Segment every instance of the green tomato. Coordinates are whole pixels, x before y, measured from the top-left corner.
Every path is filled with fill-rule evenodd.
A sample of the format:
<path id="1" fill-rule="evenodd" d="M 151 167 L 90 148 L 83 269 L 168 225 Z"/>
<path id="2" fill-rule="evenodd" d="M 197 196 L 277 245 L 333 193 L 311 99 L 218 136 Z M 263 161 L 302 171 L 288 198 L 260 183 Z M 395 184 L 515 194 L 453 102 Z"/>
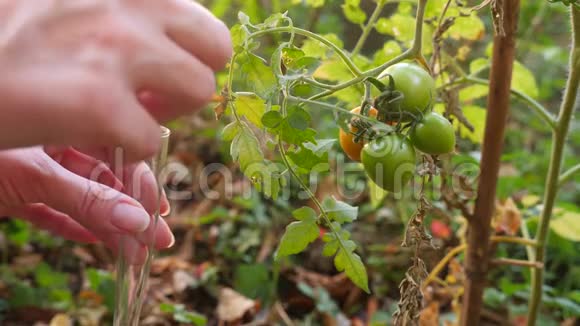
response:
<path id="1" fill-rule="evenodd" d="M 410 63 L 398 63 L 385 69 L 378 78 L 388 86 L 391 80 L 388 76 L 391 76 L 394 83 L 394 89 L 396 92 L 392 93 L 389 91 L 383 93 L 377 97 L 377 104 L 374 105 L 380 110 L 381 107 L 386 107 L 385 109 L 388 113 L 386 118 L 393 119 L 397 119 L 401 116 L 403 121 L 408 121 L 412 120 L 413 116 L 418 116 L 427 110 L 431 107 L 436 95 L 436 91 L 435 82 L 428 72 L 420 66 Z"/>
<path id="2" fill-rule="evenodd" d="M 386 136 L 374 139 L 365 145 L 362 150 L 361 159 L 365 170 L 368 176 L 380 187 L 386 190 L 397 193 L 408 183 L 415 173 L 416 161 L 415 151 L 409 139 L 399 134 L 391 134 Z"/>
<path id="3" fill-rule="evenodd" d="M 410 139 L 414 146 L 419 150 L 427 154 L 436 155 L 449 153 L 454 150 L 456 141 L 454 129 L 451 123 L 443 116 L 435 112 L 431 112 L 424 115 L 422 119 L 414 126 L 410 132 Z"/>

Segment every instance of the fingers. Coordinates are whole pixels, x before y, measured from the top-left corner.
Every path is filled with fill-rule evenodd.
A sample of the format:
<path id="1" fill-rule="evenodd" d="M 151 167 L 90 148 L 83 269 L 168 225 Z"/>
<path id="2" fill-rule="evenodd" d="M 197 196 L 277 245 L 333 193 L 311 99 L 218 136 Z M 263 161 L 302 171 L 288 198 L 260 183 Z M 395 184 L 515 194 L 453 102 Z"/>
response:
<path id="1" fill-rule="evenodd" d="M 100 240 L 88 230 L 77 222 L 72 219 L 67 215 L 54 210 L 43 204 L 29 204 L 15 211 L 13 215 L 29 222 L 38 228 L 43 229 L 60 236 L 68 240 L 85 243 L 94 243 Z"/>
<path id="2" fill-rule="evenodd" d="M 198 58 L 208 66 L 215 71 L 222 69 L 230 58 L 232 54 L 232 44 L 230 34 L 226 25 L 211 14 L 208 10 L 198 3 L 194 1 L 184 0 L 175 0 L 171 2 L 174 4 L 175 15 L 166 15 L 166 32 L 169 37 L 185 50 Z"/>
<path id="3" fill-rule="evenodd" d="M 19 109 L 21 113 L 0 110 L 1 125 L 4 129 L 0 138 L 0 147 L 24 147 L 41 143 L 47 145 L 67 145 L 85 147 L 97 147 L 122 148 L 126 162 L 135 162 L 151 156 L 156 153 L 160 145 L 160 133 L 158 123 L 137 100 L 133 87 L 125 82 L 123 77 L 116 76 L 112 78 L 111 73 L 104 71 L 73 70 L 61 67 L 67 73 L 52 75 L 50 83 L 46 84 L 46 75 L 50 72 L 42 73 L 34 70 L 25 74 L 9 76 L 10 83 L 0 84 L 7 108 L 14 107 Z M 30 96 L 29 89 L 26 85 L 41 85 L 35 88 L 34 96 Z"/>
<path id="4" fill-rule="evenodd" d="M 137 234 L 137 239 L 142 243 L 150 245 L 153 242 L 155 249 L 164 249 L 169 248 L 173 246 L 175 242 L 174 236 L 165 220 L 163 218 L 159 218 L 157 222 L 152 221 L 149 228 L 144 232 L 138 235 Z"/>
<path id="5" fill-rule="evenodd" d="M 95 158 L 80 152 L 70 147 L 59 148 L 51 147 L 45 147 L 44 149 L 46 153 L 62 166 L 72 172 L 78 175 L 97 182 L 119 191 L 123 190 L 123 184 L 115 175 L 104 162 Z"/>
<path id="6" fill-rule="evenodd" d="M 87 165 L 95 164 L 92 160 L 105 162 L 109 165 L 108 170 L 112 174 L 111 170 L 116 173 L 115 180 L 121 179 L 123 192 L 138 200 L 150 214 L 156 213 L 158 208 L 161 215 L 165 215 L 169 214 L 170 209 L 168 200 L 164 191 L 160 194 L 155 176 L 147 164 L 143 162 L 121 166 L 117 166 L 119 162 L 106 150 L 102 149 L 98 150 L 82 149 L 82 153 L 78 153 L 90 159 L 92 163 L 81 163 Z M 94 180 L 90 177 L 100 173 L 85 173 L 78 171 L 78 167 L 68 166 L 64 160 L 62 163 L 67 169 L 89 179 Z M 118 190 L 116 183 L 103 183 Z M 54 157 L 59 158 L 53 150 L 50 154 Z M 77 155 L 63 156 L 66 157 L 80 157 Z M 103 175 L 108 174 L 103 171 Z M 107 179 L 104 175 L 102 178 Z M 97 167 L 97 172 L 100 171 Z"/>
<path id="7" fill-rule="evenodd" d="M 71 148 L 61 149 L 45 149 L 53 158 L 60 162 L 63 167 L 72 172 L 82 177 L 92 180 L 98 179 L 104 184 L 117 190 L 123 189 L 124 192 L 133 198 L 137 199 L 151 215 L 156 214 L 158 209 L 161 214 L 166 214 L 169 210 L 169 204 L 164 192 L 160 194 L 158 189 L 156 180 L 154 175 L 148 166 L 142 162 L 125 167 L 122 174 L 123 182 L 119 181 L 108 167 L 103 162 L 85 154 L 79 152 Z M 170 229 L 162 218 L 156 225 L 152 222 L 144 233 L 138 235 L 138 239 L 144 244 L 149 244 L 153 241 L 156 248 L 160 249 L 169 247 L 173 244 L 174 239 Z M 107 235 L 101 235 L 97 235 L 103 242 L 107 242 Z"/>
<path id="8" fill-rule="evenodd" d="M 147 106 L 153 116 L 159 121 L 167 121 L 200 108 L 209 102 L 216 89 L 214 72 L 198 58 L 188 53 L 174 43 L 166 39 L 166 41 L 153 44 L 150 50 L 151 56 L 141 58 L 145 61 L 134 61 L 131 70 L 132 82 L 136 89 L 140 101 Z"/>

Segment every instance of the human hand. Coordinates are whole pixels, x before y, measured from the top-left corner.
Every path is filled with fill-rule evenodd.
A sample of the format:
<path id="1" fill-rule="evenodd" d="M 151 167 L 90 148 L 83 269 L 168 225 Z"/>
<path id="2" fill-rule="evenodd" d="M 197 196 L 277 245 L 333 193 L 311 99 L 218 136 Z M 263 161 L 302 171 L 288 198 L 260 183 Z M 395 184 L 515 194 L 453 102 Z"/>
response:
<path id="1" fill-rule="evenodd" d="M 232 53 L 230 36 L 227 27 L 199 4 L 189 0 L 91 0 L 75 1 L 63 0 L 41 1 L 26 0 L 22 1 L 0 0 L 0 105 L 0 149 L 38 145 L 68 145 L 85 148 L 120 147 L 124 149 L 126 161 L 135 162 L 153 155 L 159 147 L 159 124 L 199 108 L 208 102 L 215 91 L 214 71 L 222 69 Z"/>
<path id="2" fill-rule="evenodd" d="M 146 255 L 146 245 L 153 241 L 157 249 L 170 247 L 175 241 L 168 226 L 161 218 L 154 233 L 150 215 L 154 213 L 160 204 L 161 212 L 168 212 L 170 206 L 164 197 L 159 204 L 156 182 L 154 176 L 144 163 L 133 164 L 124 168 L 122 181 L 101 161 L 70 148 L 64 149 L 49 149 L 45 151 L 40 147 L 0 151 L 0 216 L 12 216 L 24 219 L 39 227 L 74 241 L 89 242 L 101 241 L 108 247 L 116 251 L 122 235 L 127 235 L 129 240 L 125 244 L 125 255 L 133 263 L 142 263 Z"/>

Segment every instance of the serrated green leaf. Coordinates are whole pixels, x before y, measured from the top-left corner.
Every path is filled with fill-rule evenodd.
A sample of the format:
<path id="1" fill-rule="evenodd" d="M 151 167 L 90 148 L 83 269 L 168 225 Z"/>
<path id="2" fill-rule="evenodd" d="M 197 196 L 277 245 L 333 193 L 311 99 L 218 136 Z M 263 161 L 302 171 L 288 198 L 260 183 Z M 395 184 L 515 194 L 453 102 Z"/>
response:
<path id="1" fill-rule="evenodd" d="M 311 117 L 309 113 L 303 109 L 297 106 L 296 106 L 289 109 L 288 116 L 287 118 L 290 125 L 294 128 L 302 131 L 307 129 L 309 124 L 311 120 Z"/>
<path id="2" fill-rule="evenodd" d="M 552 220 L 550 226 L 553 231 L 561 237 L 571 241 L 580 242 L 580 213 L 569 211 L 564 211 L 560 216 Z"/>
<path id="3" fill-rule="evenodd" d="M 317 214 L 315 210 L 307 206 L 304 206 L 293 211 L 292 213 L 293 217 L 300 221 L 309 220 L 316 220 L 317 218 Z"/>
<path id="4" fill-rule="evenodd" d="M 537 98 L 539 94 L 539 91 L 536 80 L 532 72 L 519 62 L 515 60 L 514 64 L 511 88 L 520 91 L 528 95 L 533 98 Z"/>
<path id="5" fill-rule="evenodd" d="M 351 281 L 360 288 L 366 292 L 370 293 L 368 286 L 368 278 L 367 274 L 366 269 L 360 257 L 354 252 L 354 247 L 351 251 L 351 246 L 347 246 L 347 248 L 340 248 L 334 260 L 335 266 L 339 272 L 344 272 Z M 350 243 L 354 244 L 354 242 L 350 241 L 345 242 L 350 244 Z"/>
<path id="6" fill-rule="evenodd" d="M 264 157 L 258 141 L 254 134 L 246 128 L 242 128 L 233 140 L 230 149 L 230 153 L 233 160 L 239 162 L 241 170 L 244 171 L 252 164 L 258 162 L 262 162 L 264 159 Z"/>
<path id="7" fill-rule="evenodd" d="M 266 112 L 263 116 L 262 115 L 261 122 L 265 127 L 270 128 L 276 128 L 282 121 L 284 119 L 280 112 L 271 110 L 271 111 Z"/>
<path id="8" fill-rule="evenodd" d="M 357 219 L 358 212 L 358 208 L 341 201 L 339 201 L 331 197 L 327 197 L 323 202 L 323 206 L 329 218 L 333 221 L 340 223 L 351 222 Z"/>
<path id="9" fill-rule="evenodd" d="M 310 128 L 303 130 L 299 130 L 292 127 L 289 123 L 287 117 L 275 128 L 269 130 L 278 135 L 284 141 L 290 144 L 299 145 L 308 142 L 315 142 L 316 131 Z"/>
<path id="10" fill-rule="evenodd" d="M 345 0 L 344 4 L 341 6 L 346 19 L 355 24 L 362 24 L 366 21 L 367 17 L 366 13 L 360 8 L 360 0 Z"/>
<path id="11" fill-rule="evenodd" d="M 292 222 L 286 227 L 286 231 L 282 237 L 278 248 L 275 255 L 275 259 L 299 253 L 305 250 L 309 244 L 318 238 L 319 234 L 319 229 L 315 218 L 310 218 L 299 221 Z"/>
<path id="12" fill-rule="evenodd" d="M 240 124 L 236 121 L 234 121 L 229 124 L 225 126 L 222 132 L 222 139 L 225 141 L 232 141 L 240 131 Z"/>
<path id="13" fill-rule="evenodd" d="M 262 98 L 268 98 L 277 87 L 277 81 L 273 72 L 266 64 L 262 58 L 250 53 L 245 53 L 240 55 L 238 61 L 240 65 L 241 77 L 247 88 L 248 88 Z"/>
<path id="14" fill-rule="evenodd" d="M 291 160 L 296 166 L 300 167 L 301 171 L 299 172 L 307 174 L 313 171 L 323 172 L 328 170 L 329 167 L 328 162 L 328 153 L 324 153 L 321 155 L 315 154 L 312 150 L 305 148 L 301 148 L 296 152 L 288 152 L 288 156 Z"/>
<path id="15" fill-rule="evenodd" d="M 244 94 L 236 93 L 234 104 L 235 109 L 238 114 L 243 116 L 247 118 L 252 124 L 259 128 L 263 127 L 261 118 L 264 114 L 266 109 L 266 105 L 263 99 L 254 94 L 242 93 Z"/>

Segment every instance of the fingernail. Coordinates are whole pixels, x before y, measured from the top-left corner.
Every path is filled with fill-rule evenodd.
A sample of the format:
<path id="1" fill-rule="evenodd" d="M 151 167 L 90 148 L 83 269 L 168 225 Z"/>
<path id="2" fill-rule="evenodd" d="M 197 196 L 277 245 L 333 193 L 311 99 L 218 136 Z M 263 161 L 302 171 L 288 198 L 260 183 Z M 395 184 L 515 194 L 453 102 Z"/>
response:
<path id="1" fill-rule="evenodd" d="M 169 215 L 171 211 L 171 207 L 169 201 L 167 197 L 164 189 L 162 189 L 161 203 L 160 206 L 161 209 L 160 214 L 163 217 L 165 217 Z"/>
<path id="2" fill-rule="evenodd" d="M 111 223 L 118 228 L 124 230 L 128 232 L 141 232 L 147 229 L 149 225 L 150 221 L 150 217 L 144 208 L 132 205 L 128 203 L 118 203 L 113 209 L 111 219 Z"/>
<path id="3" fill-rule="evenodd" d="M 174 246 L 176 240 L 174 235 L 171 231 L 170 233 L 171 237 L 171 240 L 168 246 L 166 247 L 169 248 L 170 248 Z"/>

